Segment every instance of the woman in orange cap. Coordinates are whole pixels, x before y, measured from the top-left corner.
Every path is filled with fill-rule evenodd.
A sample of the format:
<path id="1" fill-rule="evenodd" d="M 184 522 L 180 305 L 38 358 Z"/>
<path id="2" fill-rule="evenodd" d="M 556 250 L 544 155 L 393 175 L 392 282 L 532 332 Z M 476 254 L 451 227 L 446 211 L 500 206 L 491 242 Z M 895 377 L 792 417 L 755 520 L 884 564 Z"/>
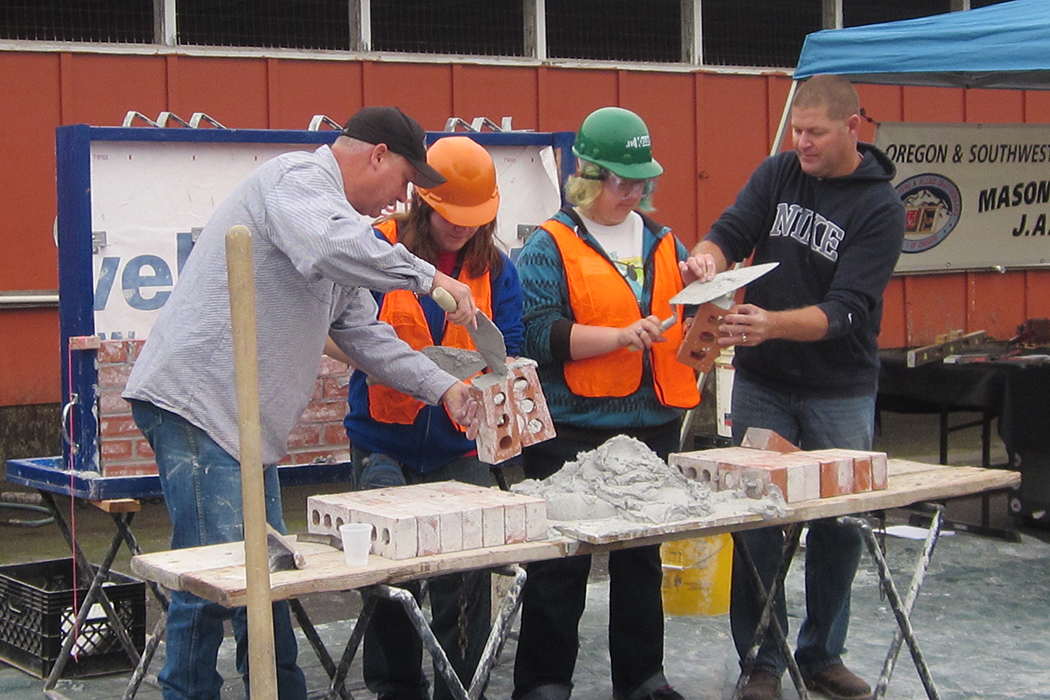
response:
<path id="1" fill-rule="evenodd" d="M 509 355 L 518 355 L 525 332 L 521 323 L 522 293 L 515 265 L 495 246 L 495 220 L 500 200 L 494 164 L 484 148 L 465 135 L 440 138 L 428 151 L 427 162 L 447 179 L 446 183 L 431 189 L 416 188 L 408 213 L 377 224 L 377 235 L 404 244 L 409 251 L 435 265 L 439 270 L 469 285 L 478 307 L 502 330 Z M 492 478 L 489 466 L 478 461 L 475 444 L 453 423 L 442 406 L 428 406 L 412 397 L 376 383 L 370 385 L 362 372 L 354 371 L 349 384 L 349 412 L 344 422 L 351 443 L 356 488 L 364 489 L 453 479 L 489 487 Z M 469 683 L 488 637 L 490 610 L 489 573 L 476 571 L 432 578 L 428 581 L 433 617 L 431 626 L 462 682 Z M 365 637 L 364 674 L 367 687 L 382 700 L 426 700 L 428 683 L 422 669 L 422 643 L 399 604 L 381 599 Z M 445 313 L 431 298 L 399 290 L 377 296 L 380 318 L 393 326 L 400 337 L 418 350 L 434 345 L 473 350 L 474 346 L 465 327 L 446 323 Z M 439 674 L 435 673 L 434 700 L 448 700 L 453 697 Z"/>

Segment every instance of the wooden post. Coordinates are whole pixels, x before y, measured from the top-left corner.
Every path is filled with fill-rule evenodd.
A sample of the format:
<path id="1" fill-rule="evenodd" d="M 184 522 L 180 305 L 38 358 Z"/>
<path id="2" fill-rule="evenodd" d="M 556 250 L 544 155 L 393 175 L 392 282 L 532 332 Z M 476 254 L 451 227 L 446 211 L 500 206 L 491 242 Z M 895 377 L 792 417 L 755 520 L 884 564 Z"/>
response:
<path id="1" fill-rule="evenodd" d="M 263 465 L 261 453 L 261 431 L 258 389 L 258 354 L 252 237 L 246 226 L 237 225 L 230 228 L 226 237 L 227 264 L 238 411 L 247 598 L 250 695 L 257 700 L 276 700 L 277 692 L 272 609 L 268 564 Z"/>

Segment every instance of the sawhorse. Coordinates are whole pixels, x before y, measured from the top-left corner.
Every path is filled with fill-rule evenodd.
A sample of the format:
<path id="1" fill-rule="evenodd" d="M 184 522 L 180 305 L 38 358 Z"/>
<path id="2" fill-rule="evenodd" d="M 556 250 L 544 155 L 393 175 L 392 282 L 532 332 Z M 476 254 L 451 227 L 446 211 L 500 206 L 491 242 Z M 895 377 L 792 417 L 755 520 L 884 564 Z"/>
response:
<path id="1" fill-rule="evenodd" d="M 940 534 L 944 515 L 943 508 L 937 508 L 930 523 L 923 550 L 918 558 L 906 597 L 902 599 L 897 589 L 874 530 L 866 520 L 852 516 L 838 517 L 837 522 L 859 529 L 876 566 L 881 586 L 886 595 L 897 622 L 897 628 L 885 659 L 882 672 L 873 692 L 874 698 L 884 697 L 898 657 L 902 641 L 907 642 L 912 658 L 929 700 L 939 700 L 939 696 L 917 641 L 909 618 L 929 566 L 933 551 Z M 809 695 L 784 633 L 773 613 L 774 599 L 781 588 L 798 546 L 803 523 L 795 523 L 786 527 L 782 561 L 771 586 L 767 592 L 743 539 L 734 535 L 734 545 L 738 550 L 762 606 L 760 620 L 747 655 L 742 662 L 742 670 L 732 697 L 738 700 L 754 669 L 756 658 L 767 633 L 771 634 L 786 662 L 790 676 L 801 700 L 808 700 Z"/>
<path id="2" fill-rule="evenodd" d="M 55 688 L 70 658 L 79 631 L 96 603 L 101 606 L 111 627 L 131 662 L 137 665 L 141 662 L 141 656 L 122 621 L 107 596 L 103 584 L 109 580 L 112 564 L 122 544 L 126 545 L 133 555 L 142 554 L 141 550 L 130 528 L 135 514 L 141 508 L 138 500 L 127 498 L 89 502 L 110 515 L 116 528 L 116 532 L 102 561 L 95 569 L 82 551 L 51 492 L 38 488 L 44 503 L 52 515 L 71 551 L 75 561 L 80 580 L 72 582 L 74 587 L 84 584 L 89 586 L 88 591 L 76 610 L 76 618 L 63 640 L 63 644 L 44 686 L 44 695 L 53 700 L 67 700 Z M 163 610 L 167 610 L 167 597 L 157 583 L 147 582 Z"/>

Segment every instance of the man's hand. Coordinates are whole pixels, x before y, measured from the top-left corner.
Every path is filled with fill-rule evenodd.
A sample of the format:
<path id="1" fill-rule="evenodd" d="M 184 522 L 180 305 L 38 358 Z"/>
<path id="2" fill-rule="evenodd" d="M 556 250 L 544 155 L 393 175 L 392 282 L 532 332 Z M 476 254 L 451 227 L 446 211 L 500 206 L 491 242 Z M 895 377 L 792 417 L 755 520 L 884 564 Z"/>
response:
<path id="1" fill-rule="evenodd" d="M 469 286 L 439 271 L 435 275 L 431 293 L 438 288 L 444 289 L 456 302 L 456 311 L 446 311 L 451 322 L 459 325 L 476 324 L 476 315 L 477 309 Z"/>
<path id="2" fill-rule="evenodd" d="M 725 315 L 723 324 L 719 326 L 719 330 L 726 335 L 717 339 L 718 344 L 723 347 L 738 345 L 747 345 L 754 346 L 769 338 L 770 324 L 769 312 L 752 304 L 740 304 L 731 309 L 729 313 Z"/>
<path id="3" fill-rule="evenodd" d="M 442 396 L 441 401 L 452 419 L 466 429 L 466 437 L 471 440 L 475 439 L 479 428 L 478 401 L 477 396 L 481 393 L 462 382 L 455 382 Z"/>
<path id="4" fill-rule="evenodd" d="M 754 346 L 771 339 L 783 339 L 804 342 L 814 342 L 824 339 L 828 329 L 828 317 L 817 305 L 782 311 L 768 311 L 752 304 L 740 304 L 731 309 L 718 329 L 727 335 L 718 339 L 718 344 L 723 347 L 738 345 Z"/>
<path id="5" fill-rule="evenodd" d="M 684 284 L 687 285 L 695 281 L 709 281 L 714 278 L 719 271 L 717 258 L 713 255 L 708 253 L 700 253 L 692 255 L 684 261 L 678 263 Z"/>

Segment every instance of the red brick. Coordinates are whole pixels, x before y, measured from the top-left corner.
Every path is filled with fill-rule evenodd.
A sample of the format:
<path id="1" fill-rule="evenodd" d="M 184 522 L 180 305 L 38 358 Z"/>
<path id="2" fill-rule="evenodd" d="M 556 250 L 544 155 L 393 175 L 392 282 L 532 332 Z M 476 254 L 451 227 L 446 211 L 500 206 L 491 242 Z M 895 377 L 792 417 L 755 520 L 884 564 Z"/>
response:
<path id="1" fill-rule="evenodd" d="M 324 424 L 324 431 L 322 439 L 324 444 L 329 446 L 345 448 L 348 443 L 348 438 L 345 427 L 341 422 L 336 423 L 330 423 Z"/>
<path id="2" fill-rule="evenodd" d="M 157 474 L 157 470 L 156 465 L 151 462 L 138 462 L 118 465 L 106 465 L 103 472 L 105 477 L 137 476 Z"/>
<path id="3" fill-rule="evenodd" d="M 128 362 L 128 347 L 125 341 L 121 340 L 108 340 L 102 342 L 97 354 L 97 361 L 101 364 L 122 364 Z"/>
<path id="4" fill-rule="evenodd" d="M 137 457 L 146 458 L 152 461 L 155 456 L 154 452 L 148 441 L 144 439 L 135 440 L 135 450 Z"/>
<path id="5" fill-rule="evenodd" d="M 96 350 L 100 347 L 101 339 L 97 336 L 69 336 L 68 341 L 69 349 L 78 351 L 87 350 Z"/>
<path id="6" fill-rule="evenodd" d="M 345 399 L 347 395 L 347 389 L 349 381 L 349 374 L 337 375 L 339 376 L 325 377 L 323 380 L 323 395 L 327 398 L 334 398 Z"/>
<path id="7" fill-rule="evenodd" d="M 99 408 L 101 416 L 116 416 L 131 415 L 131 408 L 129 403 L 120 395 L 121 391 L 115 387 L 109 387 L 102 390 L 99 399 Z"/>
<path id="8" fill-rule="evenodd" d="M 128 362 L 133 363 L 137 360 L 145 344 L 145 340 L 143 339 L 127 340 Z"/>
<path id="9" fill-rule="evenodd" d="M 131 371 L 131 365 L 122 364 L 116 365 L 103 365 L 98 368 L 98 383 L 100 387 L 120 387 L 121 389 L 125 386 Z"/>
<path id="10" fill-rule="evenodd" d="M 130 439 L 121 439 L 117 440 L 111 439 L 105 439 L 101 441 L 100 450 L 100 457 L 104 460 L 122 460 L 130 458 L 133 453 L 133 441 Z"/>
<path id="11" fill-rule="evenodd" d="M 142 435 L 131 416 L 128 416 L 119 416 L 107 417 L 103 416 L 100 420 L 100 434 L 105 438 L 111 437 L 134 436 Z"/>
<path id="12" fill-rule="evenodd" d="M 300 425 L 307 423 L 323 423 L 340 421 L 344 418 L 346 411 L 346 404 L 342 401 L 336 401 L 318 402 L 316 401 L 309 404 L 300 419 Z"/>
<path id="13" fill-rule="evenodd" d="M 319 372 L 319 376 L 326 377 L 328 376 L 349 375 L 350 370 L 348 366 L 342 362 L 327 356 L 322 356 Z"/>
<path id="14" fill-rule="evenodd" d="M 290 449 L 308 446 L 315 446 L 320 444 L 320 438 L 321 430 L 319 425 L 305 425 L 299 424 L 291 433 L 288 440 L 288 448 Z"/>

